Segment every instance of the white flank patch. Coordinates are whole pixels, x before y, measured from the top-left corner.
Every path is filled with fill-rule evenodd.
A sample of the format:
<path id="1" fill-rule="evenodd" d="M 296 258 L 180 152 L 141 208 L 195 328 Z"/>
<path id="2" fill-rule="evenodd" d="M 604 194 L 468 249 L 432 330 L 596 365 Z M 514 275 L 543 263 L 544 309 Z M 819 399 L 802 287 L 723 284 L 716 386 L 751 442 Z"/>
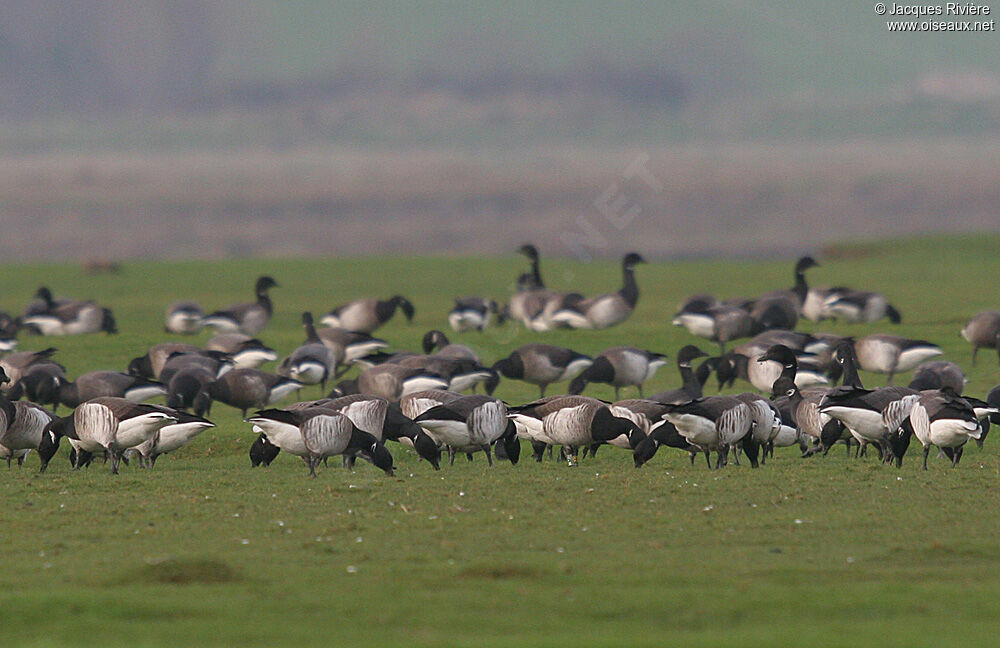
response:
<path id="1" fill-rule="evenodd" d="M 314 385 L 320 383 L 327 374 L 327 367 L 320 362 L 304 361 L 290 368 L 291 377 L 306 385 Z"/>
<path id="2" fill-rule="evenodd" d="M 307 456 L 308 452 L 298 426 L 276 421 L 262 417 L 256 417 L 248 420 L 253 424 L 253 432 L 258 433 L 263 433 L 270 443 L 296 456 Z"/>
<path id="3" fill-rule="evenodd" d="M 970 421 L 946 418 L 933 421 L 930 425 L 930 442 L 937 447 L 957 447 L 967 442 L 969 438 L 978 439 L 981 435 L 981 428 Z"/>
<path id="4" fill-rule="evenodd" d="M 124 398 L 132 402 L 141 402 L 145 400 L 166 394 L 166 389 L 164 386 L 150 385 L 143 385 L 126 390 Z"/>
<path id="5" fill-rule="evenodd" d="M 433 389 L 447 389 L 448 383 L 442 379 L 429 376 L 415 376 L 404 381 L 403 389 L 401 397 L 416 392 Z"/>
<path id="6" fill-rule="evenodd" d="M 368 342 L 350 344 L 344 350 L 345 356 L 345 360 L 349 362 L 353 362 L 380 349 L 388 347 L 388 343 L 381 341 L 366 341 Z"/>
<path id="7" fill-rule="evenodd" d="M 668 413 L 664 417 L 675 426 L 680 434 L 693 444 L 708 448 L 715 447 L 719 441 L 718 431 L 714 422 L 703 417 L 691 414 L 682 414 Z"/>
<path id="8" fill-rule="evenodd" d="M 153 412 L 130 418 L 120 422 L 115 438 L 115 445 L 121 448 L 130 448 L 150 440 L 163 427 L 177 421 L 174 417 L 161 412 Z"/>
<path id="9" fill-rule="evenodd" d="M 235 367 L 240 368 L 257 368 L 263 364 L 277 359 L 277 353 L 273 351 L 269 351 L 258 349 L 248 349 L 237 353 L 233 355 Z"/>
<path id="10" fill-rule="evenodd" d="M 916 347 L 906 350 L 901 353 L 897 362 L 896 372 L 906 372 L 913 369 L 923 362 L 931 358 L 942 355 L 942 349 L 935 347 Z"/>
<path id="11" fill-rule="evenodd" d="M 672 322 L 674 326 L 682 326 L 692 334 L 699 337 L 710 339 L 715 336 L 715 320 L 711 316 L 704 314 L 699 314 L 685 313 L 677 316 Z"/>
<path id="12" fill-rule="evenodd" d="M 287 382 L 289 383 L 279 384 L 270 390 L 267 404 L 271 404 L 279 401 L 301 388 L 302 384 L 298 382 Z"/>
<path id="13" fill-rule="evenodd" d="M 881 414 L 868 409 L 837 406 L 823 407 L 823 413 L 839 420 L 854 434 L 862 439 L 870 441 L 879 441 L 884 439 L 886 433 Z"/>

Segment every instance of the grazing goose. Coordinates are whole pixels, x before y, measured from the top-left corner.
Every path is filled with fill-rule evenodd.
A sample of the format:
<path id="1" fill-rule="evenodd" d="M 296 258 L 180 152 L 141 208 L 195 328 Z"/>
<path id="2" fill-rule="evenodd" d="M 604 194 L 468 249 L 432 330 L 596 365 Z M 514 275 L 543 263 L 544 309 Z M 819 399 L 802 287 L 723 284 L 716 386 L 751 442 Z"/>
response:
<path id="1" fill-rule="evenodd" d="M 754 422 L 754 414 L 750 406 L 741 400 L 728 396 L 714 396 L 674 405 L 667 405 L 667 411 L 664 416 L 690 444 L 698 447 L 704 454 L 710 469 L 713 467 L 709 458 L 710 452 L 715 451 L 718 456 L 714 467 L 719 468 L 725 465 L 730 446 L 745 440 L 749 435 Z M 749 452 L 753 452 L 753 447 L 746 441 L 743 448 Z"/>
<path id="2" fill-rule="evenodd" d="M 659 392 L 649 397 L 650 400 L 666 404 L 678 404 L 701 398 L 703 394 L 703 388 L 711 372 L 717 368 L 718 358 L 709 358 L 700 365 L 696 371 L 692 369 L 691 360 L 698 357 L 703 357 L 707 355 L 697 347 L 688 345 L 679 350 L 677 357 L 677 365 L 682 381 L 682 386 L 676 389 Z"/>
<path id="3" fill-rule="evenodd" d="M 77 460 L 74 468 L 80 468 L 83 452 L 94 454 L 99 452 L 106 453 L 110 460 L 112 473 L 116 475 L 124 451 L 152 439 L 161 428 L 177 421 L 176 417 L 168 408 L 142 403 L 133 403 L 121 398 L 101 397 L 82 404 L 69 416 L 55 419 L 47 424 L 42 434 L 51 433 L 55 436 L 65 436 L 77 442 L 73 445 L 77 452 Z"/>
<path id="4" fill-rule="evenodd" d="M 381 326 L 393 316 L 398 308 L 402 310 L 408 322 L 412 322 L 415 311 L 410 301 L 404 297 L 397 295 L 387 300 L 380 300 L 372 298 L 355 300 L 335 308 L 322 318 L 322 323 L 328 326 L 341 328 L 357 332 L 369 334 Z"/>
<path id="5" fill-rule="evenodd" d="M 452 391 L 440 389 L 430 389 L 410 393 L 403 397 L 399 401 L 399 406 L 403 414 L 412 419 L 416 419 L 419 415 L 435 406 L 448 403 L 464 396 L 463 394 Z"/>
<path id="6" fill-rule="evenodd" d="M 870 323 L 886 317 L 894 324 L 899 324 L 901 320 L 901 315 L 897 309 L 888 302 L 885 296 L 878 293 L 845 289 L 831 290 L 823 306 L 824 312 L 829 313 L 831 317 L 853 323 Z"/>
<path id="7" fill-rule="evenodd" d="M 329 347 L 338 361 L 338 365 L 345 365 L 354 363 L 388 346 L 386 341 L 373 337 L 366 333 L 361 333 L 337 327 L 327 327 L 317 329 L 317 335 L 324 344 Z"/>
<path id="8" fill-rule="evenodd" d="M 943 390 L 925 390 L 916 395 L 906 398 L 905 418 L 897 423 L 890 423 L 894 428 L 899 427 L 903 436 L 911 434 L 916 437 L 923 447 L 923 469 L 927 471 L 927 458 L 932 445 L 944 450 L 949 450 L 953 468 L 957 466 L 969 439 L 979 439 L 981 435 L 980 423 L 972 406 L 966 401 L 947 388 Z M 897 467 L 901 466 L 902 452 L 898 452 L 896 458 Z"/>
<path id="9" fill-rule="evenodd" d="M 627 386 L 636 386 L 641 399 L 642 395 L 642 384 L 653 376 L 658 369 L 667 363 L 665 355 L 628 346 L 618 346 L 606 350 L 594 357 L 593 363 L 577 376 L 569 386 L 569 394 L 576 395 L 582 393 L 587 384 L 594 382 L 613 385 L 615 392 L 615 400 L 619 400 L 620 388 Z"/>
<path id="10" fill-rule="evenodd" d="M 634 451 L 646 435 L 631 419 L 615 416 L 607 404 L 596 399 L 582 396 L 563 396 L 529 404 L 515 409 L 517 413 L 540 420 L 542 424 L 542 434 L 554 445 L 563 446 L 570 466 L 578 466 L 578 448 L 589 447 L 596 443 L 606 443 L 624 435 L 627 439 L 637 467 L 643 465 Z"/>
<path id="11" fill-rule="evenodd" d="M 39 448 L 45 427 L 55 416 L 43 408 L 33 403 L 21 401 L 13 402 L 0 395 L 0 444 L 5 450 L 5 457 L 9 466 L 12 458 L 17 458 L 20 466 L 27 451 Z M 5 382 L 9 379 L 0 368 L 0 382 Z"/>
<path id="12" fill-rule="evenodd" d="M 209 390 L 209 385 L 217 379 L 216 373 L 202 366 L 196 365 L 191 365 L 182 368 L 175 372 L 167 384 L 166 406 L 179 411 L 192 410 L 197 416 L 201 416 L 210 409 L 212 399 Z"/>
<path id="13" fill-rule="evenodd" d="M 507 378 L 521 380 L 539 385 L 541 398 L 549 384 L 573 379 L 593 363 L 593 358 L 566 348 L 545 344 L 534 343 L 521 346 L 505 358 L 495 363 L 491 368 L 495 375 L 486 381 L 485 388 L 488 394 L 492 394 L 499 381 L 499 374 Z"/>
<path id="14" fill-rule="evenodd" d="M 22 323 L 23 327 L 30 332 L 42 335 L 61 336 L 104 332 L 115 335 L 118 331 L 112 311 L 91 301 L 73 301 L 62 305 L 54 305 L 44 313 L 40 313 L 23 318 Z"/>
<path id="15" fill-rule="evenodd" d="M 12 400 L 24 398 L 36 404 L 58 406 L 60 386 L 67 379 L 64 367 L 56 362 L 48 361 L 42 361 L 24 368 L 19 379 L 8 389 L 8 397 Z"/>
<path id="16" fill-rule="evenodd" d="M 770 394 L 774 383 L 781 376 L 792 378 L 798 387 L 802 388 L 819 385 L 828 385 L 829 381 L 811 361 L 813 356 L 804 354 L 798 354 L 783 344 L 778 344 L 771 347 L 764 353 L 754 358 L 748 358 L 747 367 L 747 375 L 750 382 L 759 391 Z"/>
<path id="17" fill-rule="evenodd" d="M 130 449 L 128 453 L 138 454 L 140 466 L 151 468 L 155 465 L 157 458 L 161 455 L 172 452 L 190 443 L 197 435 L 214 426 L 214 423 L 198 415 L 181 412 L 175 412 L 176 422 L 170 423 L 159 429 L 158 433 L 152 438 Z"/>
<path id="18" fill-rule="evenodd" d="M 57 368 L 65 375 L 65 367 L 51 359 L 56 350 L 53 346 L 39 351 L 24 351 L 11 353 L 0 359 L 0 367 L 8 378 L 12 387 L 20 381 L 28 369 L 41 365 L 49 365 Z"/>
<path id="19" fill-rule="evenodd" d="M 241 333 L 220 333 L 209 339 L 205 345 L 205 350 L 221 352 L 231 357 L 234 368 L 258 368 L 268 362 L 277 360 L 278 355 L 274 350 L 266 345 L 260 340 Z"/>
<path id="20" fill-rule="evenodd" d="M 75 381 L 64 380 L 60 381 L 58 391 L 59 403 L 74 408 L 85 402 L 101 396 L 118 397 L 133 402 L 139 402 L 166 394 L 167 390 L 164 384 L 144 378 L 114 371 L 95 371 L 79 375 Z"/>
<path id="21" fill-rule="evenodd" d="M 635 264 L 646 262 L 641 255 L 631 251 L 622 259 L 623 277 L 623 286 L 618 292 L 587 299 L 566 301 L 558 311 L 554 313 L 551 319 L 557 325 L 563 325 L 578 329 L 604 329 L 624 322 L 633 312 L 639 296 L 639 292 L 634 273 Z"/>
<path id="22" fill-rule="evenodd" d="M 502 440 L 508 458 L 516 465 L 519 455 L 519 445 L 514 422 L 508 419 L 506 407 L 501 400 L 482 395 L 469 395 L 432 407 L 415 418 L 414 422 L 425 428 L 437 442 L 448 447 L 450 462 L 453 466 L 456 453 L 461 452 L 468 454 L 482 450 L 486 454 L 488 465 L 493 466 L 491 448 L 494 443 Z"/>
<path id="23" fill-rule="evenodd" d="M 801 392 L 791 377 L 783 376 L 774 381 L 772 396 L 784 423 L 794 426 L 802 437 L 810 439 L 815 443 L 823 443 L 824 450 L 828 450 L 833 441 L 839 440 L 843 433 L 842 424 L 831 416 L 820 411 L 820 404 L 829 389 L 825 388 L 811 388 Z"/>
<path id="24" fill-rule="evenodd" d="M 466 358 L 443 356 L 439 354 L 433 355 L 408 355 L 402 356 L 389 362 L 407 368 L 416 369 L 426 374 L 440 377 L 448 381 L 447 389 L 459 392 L 474 388 L 480 383 L 494 378 L 496 374 L 489 368 L 483 366 L 477 361 Z"/>
<path id="25" fill-rule="evenodd" d="M 285 358 L 279 366 L 277 373 L 294 379 L 305 385 L 312 385 L 319 384 L 324 392 L 327 380 L 334 371 L 337 363 L 330 348 L 321 342 L 314 326 L 312 314 L 308 311 L 302 313 L 302 321 L 306 336 L 306 341 Z"/>
<path id="26" fill-rule="evenodd" d="M 976 354 L 980 348 L 991 348 L 996 349 L 1000 348 L 1000 311 L 990 311 L 977 312 L 966 324 L 961 331 L 961 336 L 973 346 L 972 361 L 972 367 L 976 366 Z"/>
<path id="27" fill-rule="evenodd" d="M 308 407 L 294 410 L 268 409 L 256 412 L 248 421 L 253 424 L 253 432 L 264 435 L 268 443 L 291 454 L 304 458 L 309 468 L 309 476 L 316 477 L 315 469 L 324 458 L 347 453 L 358 453 L 371 459 L 373 464 L 391 476 L 393 472 L 393 462 L 391 454 L 376 437 L 357 428 L 348 417 L 339 412 L 322 407 Z"/>
<path id="28" fill-rule="evenodd" d="M 910 371 L 925 361 L 943 353 L 939 346 L 926 341 L 909 339 L 887 334 L 874 334 L 855 341 L 854 349 L 859 365 L 862 369 L 878 373 L 888 374 L 888 384 L 892 384 L 895 373 L 904 373 Z"/>
<path id="29" fill-rule="evenodd" d="M 945 361 L 932 361 L 920 365 L 917 369 L 912 380 L 908 386 L 918 391 L 949 388 L 957 394 L 961 395 L 968 380 L 961 368 L 956 363 Z"/>
<path id="30" fill-rule="evenodd" d="M 268 373 L 257 369 L 233 369 L 223 374 L 208 386 L 208 392 L 213 400 L 222 402 L 240 410 L 244 419 L 248 409 L 265 407 L 283 399 L 303 386 L 299 381 L 286 377 Z"/>
<path id="31" fill-rule="evenodd" d="M 883 461 L 890 461 L 894 455 L 889 436 L 895 432 L 895 428 L 889 429 L 884 414 L 889 407 L 905 397 L 919 393 L 906 387 L 891 386 L 873 390 L 850 387 L 832 388 L 823 398 L 820 404 L 820 412 L 828 415 L 840 421 L 863 447 L 867 442 L 875 445 Z"/>
<path id="32" fill-rule="evenodd" d="M 479 363 L 480 359 L 476 353 L 467 346 L 463 345 L 450 343 L 447 337 L 443 332 L 436 330 L 432 330 L 424 335 L 422 342 L 422 347 L 425 354 L 434 354 L 444 357 L 467 359 Z"/>
<path id="33" fill-rule="evenodd" d="M 369 432 L 383 443 L 388 440 L 392 440 L 415 450 L 420 458 L 429 462 L 435 470 L 439 470 L 441 453 L 438 443 L 428 435 L 426 431 L 411 418 L 404 415 L 398 404 L 389 403 L 383 399 L 357 394 L 331 399 L 320 399 L 315 405 L 342 412 L 350 418 L 358 428 Z M 353 468 L 355 455 L 345 453 L 345 465 Z"/>
<path id="34" fill-rule="evenodd" d="M 271 288 L 278 287 L 277 282 L 269 276 L 262 276 L 257 279 L 255 286 L 256 301 L 237 304 L 210 314 L 205 317 L 203 321 L 204 325 L 211 327 L 220 332 L 231 333 L 239 332 L 252 336 L 260 332 L 269 322 L 273 312 L 273 305 L 268 293 Z"/>
<path id="35" fill-rule="evenodd" d="M 127 370 L 130 374 L 159 380 L 163 368 L 167 361 L 177 354 L 200 354 L 204 350 L 194 345 L 179 343 L 169 342 L 154 345 L 142 356 L 137 357 L 131 360 Z"/>
<path id="36" fill-rule="evenodd" d="M 725 353 L 725 345 L 732 340 L 751 336 L 759 332 L 759 326 L 746 309 L 734 304 L 718 304 L 708 307 L 706 302 L 688 302 L 682 311 L 676 314 L 672 323 L 676 326 L 684 326 L 691 334 L 719 343 L 721 353 Z"/>
<path id="37" fill-rule="evenodd" d="M 165 384 L 169 384 L 175 374 L 184 369 L 192 367 L 200 367 L 212 373 L 215 377 L 219 377 L 233 368 L 232 360 L 228 355 L 213 351 L 200 351 L 196 353 L 177 353 L 166 360 L 159 374 L 159 380 Z"/>
<path id="38" fill-rule="evenodd" d="M 482 331 L 489 326 L 493 317 L 497 317 L 498 323 L 502 323 L 503 319 L 499 313 L 497 303 L 492 300 L 488 300 L 481 297 L 464 297 L 455 299 L 455 304 L 448 316 L 449 325 L 455 332 Z"/>
<path id="39" fill-rule="evenodd" d="M 344 381 L 331 391 L 331 396 L 338 396 L 353 393 L 360 393 L 378 396 L 392 402 L 397 402 L 403 397 L 411 393 L 431 389 L 446 389 L 450 383 L 447 378 L 431 374 L 420 368 L 407 367 L 396 364 L 382 364 L 364 369 L 355 381 Z M 354 391 L 344 391 L 352 387 Z"/>
<path id="40" fill-rule="evenodd" d="M 0 353 L 10 352 L 16 349 L 18 342 L 16 337 L 22 326 L 22 321 L 20 317 L 13 317 L 6 312 L 0 311 Z"/>
<path id="41" fill-rule="evenodd" d="M 172 304 L 166 309 L 164 330 L 169 333 L 186 334 L 195 334 L 201 331 L 203 324 L 204 313 L 197 303 L 189 301 L 181 301 Z"/>
<path id="42" fill-rule="evenodd" d="M 647 436 L 638 445 L 643 444 L 644 451 L 634 451 L 634 459 L 637 466 L 644 464 L 655 454 L 656 450 L 662 443 L 662 434 L 659 441 L 651 445 L 647 444 L 651 432 L 664 426 L 673 427 L 669 422 L 661 419 L 666 410 L 666 404 L 641 398 L 620 400 L 609 405 L 609 409 L 614 416 L 630 420 Z M 623 434 L 606 442 L 609 445 L 627 449 L 631 447 L 631 441 L 627 435 Z M 595 443 L 589 447 L 585 447 L 583 453 L 584 459 L 589 452 L 594 457 L 601 444 Z"/>

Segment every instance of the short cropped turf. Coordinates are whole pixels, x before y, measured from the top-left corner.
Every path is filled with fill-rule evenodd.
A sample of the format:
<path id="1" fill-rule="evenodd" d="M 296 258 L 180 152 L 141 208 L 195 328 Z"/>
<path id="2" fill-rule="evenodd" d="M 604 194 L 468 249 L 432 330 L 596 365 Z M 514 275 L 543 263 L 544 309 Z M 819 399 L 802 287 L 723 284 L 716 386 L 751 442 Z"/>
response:
<path id="1" fill-rule="evenodd" d="M 312 480 L 300 460 L 283 454 L 267 469 L 252 469 L 246 454 L 253 436 L 237 411 L 217 403 L 211 416 L 218 426 L 147 471 L 128 466 L 117 477 L 101 464 L 71 472 L 65 447 L 43 475 L 33 454 L 21 469 L 0 467 L 3 568 L 0 572 L 0 621 L 6 646 L 456 645 L 911 646 L 987 645 L 1000 629 L 999 458 L 996 438 L 968 451 L 957 469 L 934 459 L 925 473 L 913 447 L 900 470 L 836 450 L 804 460 L 795 449 L 781 449 L 761 469 L 731 465 L 718 472 L 667 448 L 638 471 L 625 451 L 608 447 L 573 469 L 557 461 L 533 462 L 526 449 L 519 464 L 458 460 L 436 472 L 406 449 L 390 444 L 398 469 L 393 479 L 362 462 L 350 473 L 333 461 Z M 418 349 L 423 332 L 436 327 L 493 362 L 520 344 L 540 340 L 591 353 L 623 343 L 671 354 L 691 341 L 712 352 L 715 346 L 670 325 L 676 306 L 688 293 L 709 292 L 722 297 L 748 296 L 791 285 L 793 257 L 751 261 L 655 261 L 637 268 L 641 297 L 632 319 L 611 330 L 528 333 L 511 324 L 481 333 L 456 334 L 444 328 L 452 298 L 476 293 L 504 300 L 526 263 L 514 254 L 502 258 L 369 258 L 126 263 L 119 274 L 83 275 L 76 265 L 7 265 L 0 309 L 18 312 L 42 283 L 58 294 L 96 299 L 114 309 L 121 334 L 59 338 L 21 337 L 21 349 L 56 347 L 71 376 L 94 369 L 121 369 L 153 343 L 171 339 L 204 343 L 210 332 L 187 338 L 163 334 L 163 311 L 172 300 L 194 299 L 208 310 L 250 299 L 257 274 L 271 274 L 281 286 L 271 291 L 277 314 L 260 336 L 284 356 L 303 340 L 299 316 L 304 309 L 320 314 L 353 297 L 406 295 L 418 310 L 412 325 L 399 316 L 376 333 L 398 349 Z M 885 292 L 904 315 L 902 325 L 802 324 L 801 330 L 854 334 L 892 332 L 937 343 L 970 374 L 967 393 L 981 397 L 1000 380 L 996 353 L 984 350 L 975 369 L 959 329 L 973 312 L 1000 307 L 998 236 L 972 236 L 851 244 L 828 250 L 808 276 L 815 285 L 846 285 Z M 594 294 L 619 288 L 618 262 L 544 258 L 541 268 L 551 287 Z M 515 405 L 535 397 L 536 387 L 504 380 L 496 394 Z M 667 366 L 647 386 L 648 393 L 680 384 L 675 368 Z M 593 384 L 586 393 L 611 399 L 612 389 Z M 864 373 L 865 385 L 884 385 L 884 377 Z"/>

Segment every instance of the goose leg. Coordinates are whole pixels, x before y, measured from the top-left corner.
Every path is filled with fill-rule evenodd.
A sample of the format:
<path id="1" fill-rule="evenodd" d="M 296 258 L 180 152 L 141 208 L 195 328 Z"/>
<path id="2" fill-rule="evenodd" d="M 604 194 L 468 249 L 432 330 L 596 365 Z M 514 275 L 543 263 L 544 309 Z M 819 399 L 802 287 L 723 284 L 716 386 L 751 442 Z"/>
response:
<path id="1" fill-rule="evenodd" d="M 713 466 L 712 465 L 710 457 L 710 451 L 705 449 L 704 454 L 708 467 L 711 470 Z"/>
<path id="2" fill-rule="evenodd" d="M 539 386 L 540 390 L 540 398 L 544 398 L 546 389 L 547 388 L 547 384 L 542 384 Z"/>
<path id="3" fill-rule="evenodd" d="M 978 350 L 978 346 L 974 345 L 973 348 L 971 361 L 972 367 L 976 367 L 976 357 Z"/>
<path id="4" fill-rule="evenodd" d="M 954 449 L 954 457 L 952 463 L 952 467 L 954 468 L 958 466 L 959 462 L 964 451 L 964 446 L 960 446 Z"/>
<path id="5" fill-rule="evenodd" d="M 578 450 L 576 446 L 566 446 L 565 450 L 567 454 L 567 459 L 568 465 L 572 467 L 578 465 Z"/>
<path id="6" fill-rule="evenodd" d="M 111 466 L 111 470 L 112 474 L 119 474 L 119 466 L 121 459 L 120 454 L 114 450 L 108 449 L 107 453 L 110 457 Z"/>
<path id="7" fill-rule="evenodd" d="M 315 471 L 320 461 L 319 457 L 311 455 L 307 459 L 307 464 L 309 468 L 309 475 L 315 479 L 317 476 Z"/>
<path id="8" fill-rule="evenodd" d="M 468 462 L 472 462 L 473 460 L 473 454 L 470 452 L 466 452 L 465 454 Z"/>
<path id="9" fill-rule="evenodd" d="M 449 458 L 450 464 L 448 464 L 452 466 L 454 465 L 455 457 L 456 453 L 453 447 L 449 446 L 448 447 Z"/>
<path id="10" fill-rule="evenodd" d="M 489 467 L 493 467 L 493 460 L 492 455 L 491 448 L 489 444 L 485 444 L 481 446 L 486 455 Z M 469 456 L 471 459 L 471 454 Z"/>
<path id="11" fill-rule="evenodd" d="M 615 401 L 621 400 L 620 399 L 620 388 L 617 386 L 614 387 L 615 393 Z"/>
<path id="12" fill-rule="evenodd" d="M 927 470 L 927 462 L 930 449 L 930 445 L 924 446 L 923 451 L 923 470 Z"/>

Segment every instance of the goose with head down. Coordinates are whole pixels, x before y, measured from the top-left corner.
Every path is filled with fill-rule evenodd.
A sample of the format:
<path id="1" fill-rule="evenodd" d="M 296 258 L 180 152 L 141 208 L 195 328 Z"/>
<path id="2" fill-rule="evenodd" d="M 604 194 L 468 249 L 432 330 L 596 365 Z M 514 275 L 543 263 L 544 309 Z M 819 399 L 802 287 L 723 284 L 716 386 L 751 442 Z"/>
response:
<path id="1" fill-rule="evenodd" d="M 415 312 L 413 305 L 408 299 L 400 295 L 396 295 L 386 300 L 372 298 L 358 299 L 334 308 L 321 319 L 322 323 L 327 326 L 346 329 L 350 331 L 370 334 L 388 321 L 395 314 L 397 309 L 402 310 L 408 322 L 412 322 Z"/>

